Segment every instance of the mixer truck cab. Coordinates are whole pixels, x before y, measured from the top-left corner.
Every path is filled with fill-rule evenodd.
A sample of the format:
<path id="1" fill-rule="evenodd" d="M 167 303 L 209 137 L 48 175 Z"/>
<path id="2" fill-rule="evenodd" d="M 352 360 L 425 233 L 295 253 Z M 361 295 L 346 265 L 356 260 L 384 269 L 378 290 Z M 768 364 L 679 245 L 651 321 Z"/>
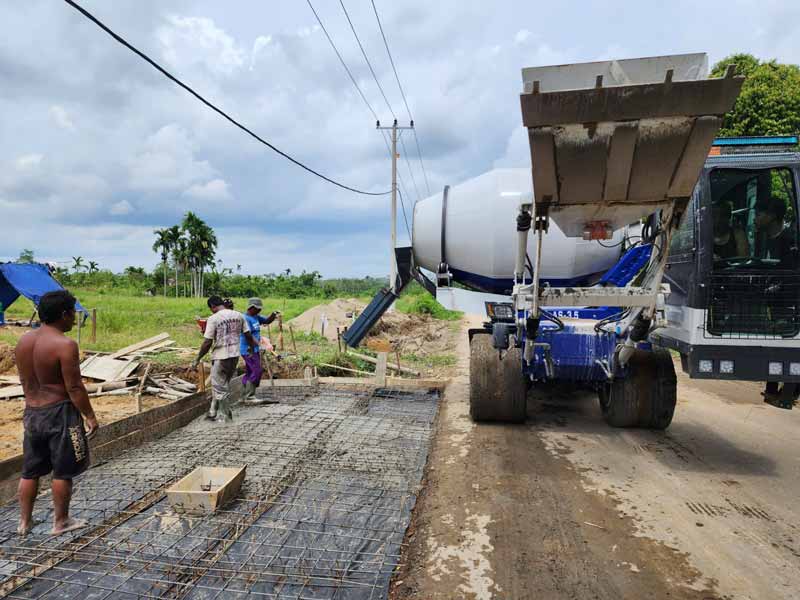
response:
<path id="1" fill-rule="evenodd" d="M 767 400 L 789 409 L 800 393 L 800 265 L 798 251 L 798 191 L 800 184 L 800 155 L 797 136 L 771 136 L 767 137 L 725 138 L 715 140 L 685 214 L 671 242 L 664 278 L 671 288 L 665 307 L 666 326 L 653 331 L 650 336 L 651 342 L 680 353 L 682 369 L 691 377 L 769 382 Z"/>

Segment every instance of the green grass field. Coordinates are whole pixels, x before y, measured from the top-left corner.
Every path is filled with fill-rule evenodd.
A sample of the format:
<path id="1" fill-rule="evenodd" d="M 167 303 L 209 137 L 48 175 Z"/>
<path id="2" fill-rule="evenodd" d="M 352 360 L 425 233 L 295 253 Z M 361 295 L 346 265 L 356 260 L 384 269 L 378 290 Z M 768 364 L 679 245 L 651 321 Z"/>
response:
<path id="1" fill-rule="evenodd" d="M 90 324 L 88 320 L 81 333 L 81 347 L 86 350 L 113 351 L 163 332 L 168 332 L 178 347 L 198 347 L 201 341 L 200 331 L 195 322 L 196 317 L 207 317 L 209 312 L 204 299 L 110 295 L 77 288 L 71 290 L 87 309 L 97 308 L 97 339 L 95 343 L 89 342 Z M 265 315 L 274 310 L 280 310 L 287 321 L 311 307 L 324 301 L 317 298 L 291 299 L 278 298 L 263 298 Z M 33 304 L 21 297 L 6 312 L 6 319 L 29 319 L 33 313 Z M 14 345 L 18 337 L 12 330 L 17 328 L 9 327 L 6 332 L 0 329 L 0 341 Z M 243 309 L 247 300 L 243 298 L 233 298 L 236 309 Z M 77 336 L 77 330 L 69 332 L 73 338 Z"/>

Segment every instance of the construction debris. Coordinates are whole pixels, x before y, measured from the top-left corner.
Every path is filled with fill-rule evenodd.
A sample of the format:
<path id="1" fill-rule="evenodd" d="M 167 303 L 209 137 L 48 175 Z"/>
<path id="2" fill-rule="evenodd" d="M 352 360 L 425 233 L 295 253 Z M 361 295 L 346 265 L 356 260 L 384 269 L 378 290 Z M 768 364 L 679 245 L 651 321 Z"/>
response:
<path id="1" fill-rule="evenodd" d="M 120 360 L 105 356 L 94 355 L 89 357 L 80 365 L 81 375 L 84 377 L 100 381 L 108 381 L 124 379 L 139 367 L 139 363 L 131 360 Z"/>
<path id="2" fill-rule="evenodd" d="M 109 358 L 115 359 L 124 357 L 137 352 L 143 351 L 148 348 L 151 349 L 155 346 L 160 345 L 169 339 L 169 334 L 165 332 L 121 349 L 111 354 Z"/>

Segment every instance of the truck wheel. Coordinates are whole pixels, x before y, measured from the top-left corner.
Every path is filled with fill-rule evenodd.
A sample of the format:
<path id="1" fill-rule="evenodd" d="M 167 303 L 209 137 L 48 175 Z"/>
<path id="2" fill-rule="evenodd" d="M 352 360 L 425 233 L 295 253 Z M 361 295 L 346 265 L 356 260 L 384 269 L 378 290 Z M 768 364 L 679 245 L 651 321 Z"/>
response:
<path id="1" fill-rule="evenodd" d="M 639 403 L 638 388 L 632 377 L 616 378 L 610 383 L 603 384 L 598 393 L 603 417 L 607 424 L 613 427 L 627 428 L 636 426 L 639 421 Z"/>
<path id="2" fill-rule="evenodd" d="M 652 429 L 663 430 L 669 426 L 673 418 L 677 399 L 677 380 L 673 361 L 669 351 L 660 349 L 646 353 L 650 374 L 648 383 L 639 379 L 641 387 L 640 392 L 641 403 L 640 410 L 640 426 Z M 646 366 L 642 371 L 647 371 Z"/>
<path id="3" fill-rule="evenodd" d="M 627 377 L 615 379 L 612 383 L 603 385 L 599 392 L 600 404 L 604 420 L 613 427 L 641 427 L 662 430 L 669 426 L 673 418 L 677 395 L 677 381 L 673 363 L 669 352 L 665 350 L 646 351 L 638 349 L 629 361 L 629 372 Z"/>
<path id="4" fill-rule="evenodd" d="M 490 422 L 523 423 L 526 417 L 527 401 L 527 386 L 522 371 L 522 355 L 520 349 L 514 347 L 504 352 L 501 360 L 499 351 L 492 347 L 491 336 L 486 334 L 475 334 L 470 343 L 470 416 L 474 422 Z"/>

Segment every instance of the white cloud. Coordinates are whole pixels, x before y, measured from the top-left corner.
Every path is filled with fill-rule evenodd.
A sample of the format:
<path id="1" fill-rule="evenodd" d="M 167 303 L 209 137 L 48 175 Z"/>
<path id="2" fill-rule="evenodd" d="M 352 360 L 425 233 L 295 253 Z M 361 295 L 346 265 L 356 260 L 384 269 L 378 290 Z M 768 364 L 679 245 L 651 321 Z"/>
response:
<path id="1" fill-rule="evenodd" d="M 230 200 L 232 197 L 230 193 L 228 184 L 223 179 L 214 179 L 203 184 L 195 184 L 185 190 L 183 194 L 192 198 L 205 201 L 222 200 Z"/>
<path id="2" fill-rule="evenodd" d="M 134 207 L 126 200 L 122 200 L 112 205 L 109 210 L 109 214 L 113 216 L 123 216 L 131 214 L 134 211 Z"/>
<path id="3" fill-rule="evenodd" d="M 58 127 L 70 131 L 75 131 L 75 125 L 67 112 L 61 105 L 52 105 L 49 110 L 49 114 Z"/>
<path id="4" fill-rule="evenodd" d="M 514 37 L 514 43 L 518 45 L 525 43 L 532 35 L 530 31 L 526 29 L 522 29 L 517 32 Z"/>
<path id="5" fill-rule="evenodd" d="M 166 60 L 177 67 L 185 67 L 200 61 L 217 73 L 231 75 L 245 64 L 246 53 L 230 35 L 216 25 L 212 19 L 203 17 L 192 17 L 172 16 L 167 19 L 169 24 L 158 29 L 157 36 L 162 46 L 162 53 Z"/>
<path id="6" fill-rule="evenodd" d="M 40 166 L 43 158 L 43 154 L 28 154 L 18 157 L 15 161 L 15 166 L 17 170 L 23 172 L 32 170 Z"/>
<path id="7" fill-rule="evenodd" d="M 216 172 L 208 161 L 194 159 L 194 142 L 183 127 L 173 123 L 162 127 L 145 141 L 143 150 L 132 159 L 129 166 L 129 181 L 132 188 L 145 191 L 176 190 L 184 188 L 198 181 L 210 178 Z"/>

